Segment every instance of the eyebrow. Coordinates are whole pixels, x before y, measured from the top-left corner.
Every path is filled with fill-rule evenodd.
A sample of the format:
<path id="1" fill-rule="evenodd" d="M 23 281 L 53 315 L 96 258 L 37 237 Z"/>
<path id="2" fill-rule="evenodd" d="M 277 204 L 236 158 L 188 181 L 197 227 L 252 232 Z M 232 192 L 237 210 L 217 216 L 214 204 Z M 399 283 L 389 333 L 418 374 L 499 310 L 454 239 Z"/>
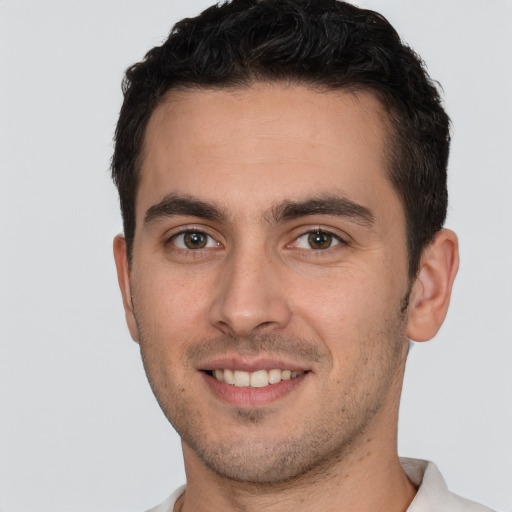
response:
<path id="1" fill-rule="evenodd" d="M 208 220 L 221 222 L 226 220 L 226 216 L 223 209 L 213 203 L 203 201 L 192 196 L 187 196 L 171 194 L 166 196 L 158 203 L 152 206 L 145 212 L 144 224 L 151 224 L 163 218 L 167 218 L 175 216 L 192 216 L 202 218 Z"/>
<path id="2" fill-rule="evenodd" d="M 301 201 L 293 201 L 287 200 L 273 205 L 270 211 L 270 215 L 265 215 L 265 219 L 278 223 L 306 216 L 321 215 L 328 215 L 347 218 L 361 225 L 369 227 L 373 226 L 375 222 L 375 217 L 370 209 L 353 201 L 342 195 L 321 194 Z M 214 203 L 204 201 L 189 195 L 181 195 L 171 194 L 166 196 L 158 203 L 152 206 L 146 211 L 144 223 L 150 224 L 164 218 L 176 216 L 191 216 L 218 222 L 226 222 L 227 216 L 224 209 Z"/>
<path id="3" fill-rule="evenodd" d="M 322 215 L 330 215 L 340 217 L 345 217 L 363 226 L 370 227 L 375 224 L 375 217 L 372 211 L 368 208 L 353 201 L 342 195 L 322 194 L 303 201 L 284 201 L 273 206 L 271 213 L 275 223 L 285 220 L 292 220 L 303 216 Z"/>

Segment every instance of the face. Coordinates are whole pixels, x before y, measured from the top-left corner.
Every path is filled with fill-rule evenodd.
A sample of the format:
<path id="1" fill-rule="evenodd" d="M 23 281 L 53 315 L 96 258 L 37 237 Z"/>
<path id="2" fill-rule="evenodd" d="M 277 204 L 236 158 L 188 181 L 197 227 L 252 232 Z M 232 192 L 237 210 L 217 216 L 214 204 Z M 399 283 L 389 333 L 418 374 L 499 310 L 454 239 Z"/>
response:
<path id="1" fill-rule="evenodd" d="M 186 464 L 200 466 L 221 476 L 248 482 L 279 482 L 349 457 L 369 441 L 383 445 L 393 438 L 402 374 L 407 350 L 406 321 L 402 306 L 409 290 L 404 210 L 386 175 L 386 137 L 379 103 L 368 93 L 320 93 L 298 86 L 257 85 L 241 90 L 172 92 L 155 111 L 148 125 L 136 207 L 137 214 L 131 271 L 118 250 L 118 267 L 124 268 L 127 315 L 133 337 L 139 342 L 148 378 L 162 409 L 182 437 Z"/>

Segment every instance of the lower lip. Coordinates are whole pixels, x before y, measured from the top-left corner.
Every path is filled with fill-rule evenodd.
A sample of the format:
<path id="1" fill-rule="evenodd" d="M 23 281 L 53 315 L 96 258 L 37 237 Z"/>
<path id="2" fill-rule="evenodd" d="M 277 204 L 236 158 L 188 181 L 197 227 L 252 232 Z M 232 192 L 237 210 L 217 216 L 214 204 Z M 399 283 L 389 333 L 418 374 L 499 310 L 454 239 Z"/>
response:
<path id="1" fill-rule="evenodd" d="M 204 380 L 214 394 L 229 404 L 248 408 L 259 407 L 268 404 L 286 396 L 302 384 L 308 373 L 303 374 L 295 378 L 282 381 L 278 383 L 259 388 L 249 387 L 238 387 L 219 381 L 205 372 L 201 372 Z"/>

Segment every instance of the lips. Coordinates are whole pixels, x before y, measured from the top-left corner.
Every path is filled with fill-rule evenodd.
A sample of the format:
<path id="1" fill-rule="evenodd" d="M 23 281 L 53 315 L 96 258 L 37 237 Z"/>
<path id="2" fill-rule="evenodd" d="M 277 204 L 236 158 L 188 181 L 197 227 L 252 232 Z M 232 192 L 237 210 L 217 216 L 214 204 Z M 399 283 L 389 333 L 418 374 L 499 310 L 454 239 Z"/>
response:
<path id="1" fill-rule="evenodd" d="M 276 368 L 268 370 L 262 369 L 251 372 L 247 371 L 225 368 L 227 369 L 217 369 L 206 372 L 218 381 L 240 388 L 261 388 L 280 383 L 282 381 L 294 379 L 306 373 L 303 371 L 294 371 L 287 369 L 284 370 Z"/>
<path id="2" fill-rule="evenodd" d="M 222 402 L 238 408 L 260 408 L 282 399 L 304 385 L 304 381 L 308 381 L 312 370 L 299 362 L 277 358 L 259 358 L 236 357 L 224 357 L 201 361 L 197 366 L 208 389 Z"/>

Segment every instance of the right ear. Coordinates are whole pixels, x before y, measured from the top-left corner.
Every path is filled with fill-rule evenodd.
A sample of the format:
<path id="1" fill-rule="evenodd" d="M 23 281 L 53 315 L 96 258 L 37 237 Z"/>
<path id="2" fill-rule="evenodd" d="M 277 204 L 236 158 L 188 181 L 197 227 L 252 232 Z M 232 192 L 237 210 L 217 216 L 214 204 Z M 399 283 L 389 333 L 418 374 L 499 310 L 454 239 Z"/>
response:
<path id="1" fill-rule="evenodd" d="M 458 240 L 455 233 L 447 229 L 442 229 L 436 233 L 433 241 L 424 249 L 421 259 L 419 270 L 411 292 L 408 312 L 407 337 L 415 341 L 426 341 L 434 337 L 440 328 L 445 318 L 449 305 L 453 283 L 457 273 L 459 261 Z"/>
<path id="2" fill-rule="evenodd" d="M 132 297 L 131 284 L 131 272 L 128 260 L 127 248 L 126 241 L 123 235 L 118 235 L 114 238 L 113 247 L 114 257 L 117 271 L 117 275 L 123 301 L 127 326 L 134 341 L 138 342 L 139 338 Z"/>

